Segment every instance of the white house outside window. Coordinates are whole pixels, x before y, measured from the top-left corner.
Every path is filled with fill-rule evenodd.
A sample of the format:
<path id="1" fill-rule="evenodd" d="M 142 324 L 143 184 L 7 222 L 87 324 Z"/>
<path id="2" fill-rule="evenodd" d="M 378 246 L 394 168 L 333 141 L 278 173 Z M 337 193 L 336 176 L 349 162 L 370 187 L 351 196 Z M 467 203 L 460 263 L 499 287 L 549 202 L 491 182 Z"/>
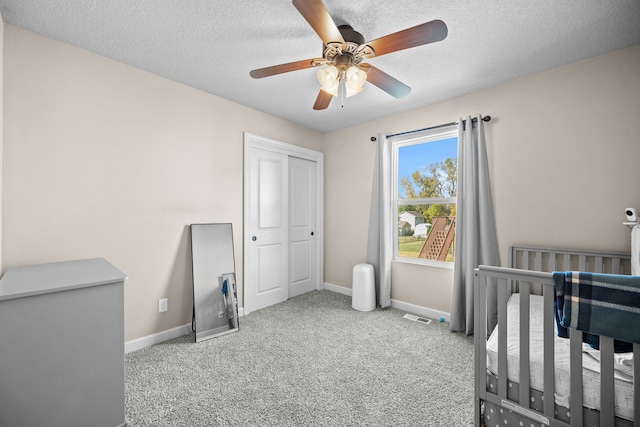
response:
<path id="1" fill-rule="evenodd" d="M 392 144 L 392 188 L 394 244 L 394 260 L 448 267 L 453 265 L 454 255 L 457 171 L 458 130 L 456 125 L 449 127 L 436 129 L 417 135 L 409 135 L 394 140 Z"/>

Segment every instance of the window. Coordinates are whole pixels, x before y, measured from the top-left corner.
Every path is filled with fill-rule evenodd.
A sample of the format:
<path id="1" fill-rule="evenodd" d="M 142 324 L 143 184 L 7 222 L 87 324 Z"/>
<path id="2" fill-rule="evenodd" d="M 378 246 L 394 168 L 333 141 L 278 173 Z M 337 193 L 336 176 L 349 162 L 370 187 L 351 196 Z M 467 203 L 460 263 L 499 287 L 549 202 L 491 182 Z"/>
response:
<path id="1" fill-rule="evenodd" d="M 404 135 L 392 141 L 392 177 L 393 201 L 394 223 L 394 260 L 442 266 L 453 266 L 454 254 L 457 172 L 457 126 L 451 126 L 430 131 L 418 135 Z"/>

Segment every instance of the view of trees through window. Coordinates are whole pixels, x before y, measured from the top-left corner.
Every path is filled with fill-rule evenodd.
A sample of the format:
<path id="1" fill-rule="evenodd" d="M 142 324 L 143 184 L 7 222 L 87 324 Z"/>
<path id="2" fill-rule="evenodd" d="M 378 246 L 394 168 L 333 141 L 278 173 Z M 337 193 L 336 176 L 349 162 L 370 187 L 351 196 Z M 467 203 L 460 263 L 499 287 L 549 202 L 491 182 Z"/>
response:
<path id="1" fill-rule="evenodd" d="M 454 248 L 457 182 L 457 136 L 448 138 L 408 145 L 400 145 L 396 147 L 396 156 L 397 162 L 395 174 L 397 185 L 397 257 L 429 260 L 433 261 L 454 262 Z"/>

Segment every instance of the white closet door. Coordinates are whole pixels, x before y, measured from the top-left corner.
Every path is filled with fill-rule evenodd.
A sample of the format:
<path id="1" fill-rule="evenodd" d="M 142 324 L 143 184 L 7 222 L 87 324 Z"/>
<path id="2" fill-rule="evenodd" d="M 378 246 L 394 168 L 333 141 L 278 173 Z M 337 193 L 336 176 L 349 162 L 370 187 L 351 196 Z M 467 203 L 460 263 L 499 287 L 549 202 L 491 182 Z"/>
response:
<path id="1" fill-rule="evenodd" d="M 316 162 L 290 156 L 289 164 L 289 297 L 296 296 L 316 289 L 316 241 Z"/>
<path id="2" fill-rule="evenodd" d="M 282 302 L 288 298 L 288 274 L 287 270 L 288 258 L 288 155 L 260 149 L 252 149 L 251 153 L 250 166 L 250 212 L 249 231 L 251 238 L 248 249 L 251 253 L 250 278 L 249 282 L 251 287 L 248 291 L 251 311 Z"/>

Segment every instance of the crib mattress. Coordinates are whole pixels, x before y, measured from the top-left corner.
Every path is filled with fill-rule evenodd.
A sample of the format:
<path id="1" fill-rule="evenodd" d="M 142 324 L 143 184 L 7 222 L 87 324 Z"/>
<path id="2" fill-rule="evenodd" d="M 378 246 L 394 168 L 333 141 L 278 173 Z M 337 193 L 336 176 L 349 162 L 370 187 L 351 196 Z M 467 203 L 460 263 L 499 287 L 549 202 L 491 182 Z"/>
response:
<path id="1" fill-rule="evenodd" d="M 530 384 L 532 389 L 542 391 L 544 379 L 543 350 L 543 300 L 542 296 L 530 295 Z M 614 362 L 615 376 L 614 384 L 615 392 L 615 413 L 617 417 L 633 420 L 633 353 L 616 353 Z M 519 334 L 520 294 L 514 292 L 508 301 L 507 314 L 507 324 L 514 327 L 507 326 L 507 376 L 509 381 L 519 382 Z M 600 393 L 600 382 L 599 351 L 591 349 L 587 344 L 583 344 L 583 403 L 585 407 L 599 411 Z M 569 340 L 555 336 L 554 348 L 556 365 L 555 370 L 555 382 L 556 404 L 569 408 L 570 394 L 570 373 Z M 497 375 L 498 357 L 498 339 L 496 326 L 487 342 L 487 368 L 492 374 Z"/>

